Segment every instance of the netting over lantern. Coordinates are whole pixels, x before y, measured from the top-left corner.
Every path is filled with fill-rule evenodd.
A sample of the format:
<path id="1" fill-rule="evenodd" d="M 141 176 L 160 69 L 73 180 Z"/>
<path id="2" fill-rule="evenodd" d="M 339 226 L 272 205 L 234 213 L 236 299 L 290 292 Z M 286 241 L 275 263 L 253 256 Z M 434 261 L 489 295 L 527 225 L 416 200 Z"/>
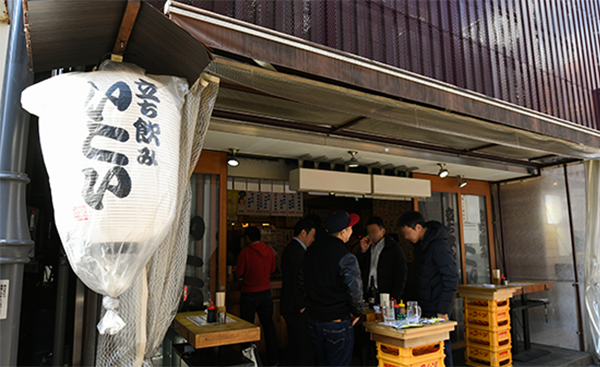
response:
<path id="1" fill-rule="evenodd" d="M 198 160 L 207 131 L 218 90 L 218 79 L 204 74 L 194 84 L 187 95 L 181 125 L 178 204 L 177 216 L 168 234 L 146 266 L 146 271 L 138 276 L 131 287 L 119 297 L 120 304 L 119 315 L 126 321 L 126 326 L 118 333 L 113 335 L 105 334 L 99 336 L 95 361 L 88 363 L 99 367 L 118 366 L 152 366 L 152 359 L 163 341 L 167 330 L 176 314 L 182 295 L 188 249 L 190 228 L 191 193 L 190 178 Z"/>
<path id="2" fill-rule="evenodd" d="M 125 325 L 117 312 L 119 302 L 116 298 L 128 289 L 140 274 L 171 228 L 176 214 L 180 159 L 180 130 L 183 108 L 188 87 L 186 79 L 175 77 L 146 75 L 144 70 L 132 64 L 105 62 L 97 72 L 75 72 L 59 75 L 27 88 L 22 95 L 22 105 L 28 111 L 40 117 L 39 129 L 42 150 L 49 177 L 57 227 L 71 266 L 80 279 L 91 289 L 106 296 L 102 304 L 108 310 L 98 326 L 100 332 L 114 334 Z"/>

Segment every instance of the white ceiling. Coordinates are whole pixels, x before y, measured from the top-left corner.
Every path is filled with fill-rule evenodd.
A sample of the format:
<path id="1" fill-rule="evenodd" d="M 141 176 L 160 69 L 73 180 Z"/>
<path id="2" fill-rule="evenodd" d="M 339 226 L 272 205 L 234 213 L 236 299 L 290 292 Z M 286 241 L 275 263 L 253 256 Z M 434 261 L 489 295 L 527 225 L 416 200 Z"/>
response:
<path id="1" fill-rule="evenodd" d="M 396 166 L 406 165 L 420 167 L 415 172 L 427 174 L 436 174 L 439 170 L 438 163 L 446 163 L 446 167 L 452 176 L 464 175 L 468 179 L 491 181 L 498 181 L 530 176 L 526 169 L 501 163 L 484 161 L 409 149 L 393 146 L 386 146 L 379 143 L 374 143 L 315 134 L 225 121 L 213 121 L 204 143 L 204 149 L 223 151 L 227 151 L 231 148 L 237 148 L 241 154 L 248 154 L 269 157 L 290 158 L 294 159 L 308 153 L 314 158 L 325 155 L 329 161 L 342 157 L 345 161 L 351 158 L 347 150 L 355 150 L 359 152 L 357 157 L 362 166 L 377 162 L 383 165 L 390 163 Z"/>

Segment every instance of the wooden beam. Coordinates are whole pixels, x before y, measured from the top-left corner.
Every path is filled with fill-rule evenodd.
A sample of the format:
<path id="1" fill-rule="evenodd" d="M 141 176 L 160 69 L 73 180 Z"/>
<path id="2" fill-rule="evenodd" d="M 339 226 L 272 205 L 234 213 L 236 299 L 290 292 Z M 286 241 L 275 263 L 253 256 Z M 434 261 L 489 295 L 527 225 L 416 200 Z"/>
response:
<path id="1" fill-rule="evenodd" d="M 332 133 L 347 129 L 361 122 L 365 121 L 369 119 L 368 117 L 358 116 L 360 117 L 355 118 L 344 124 L 336 127 L 332 127 L 331 130 Z"/>

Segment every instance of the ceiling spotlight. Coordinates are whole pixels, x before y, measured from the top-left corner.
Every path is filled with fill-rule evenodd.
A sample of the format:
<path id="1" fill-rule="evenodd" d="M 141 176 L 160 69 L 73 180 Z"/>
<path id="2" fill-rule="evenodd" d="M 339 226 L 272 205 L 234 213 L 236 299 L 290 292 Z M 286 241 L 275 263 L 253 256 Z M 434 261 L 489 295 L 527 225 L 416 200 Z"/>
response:
<path id="1" fill-rule="evenodd" d="M 460 179 L 459 187 L 462 188 L 466 186 L 467 186 L 468 182 L 465 180 L 464 179 L 464 175 L 461 175 L 457 177 L 461 178 Z"/>
<path id="2" fill-rule="evenodd" d="M 229 149 L 231 153 L 228 155 L 227 162 L 229 166 L 233 167 L 237 167 L 240 163 L 236 156 L 236 154 L 239 150 L 240 149 L 231 148 Z"/>
<path id="3" fill-rule="evenodd" d="M 359 163 L 356 157 L 355 157 L 358 152 L 356 151 L 348 151 L 348 153 L 352 156 L 350 160 L 347 162 L 347 166 L 350 168 L 354 168 L 359 167 Z"/>
<path id="4" fill-rule="evenodd" d="M 445 163 L 438 163 L 439 167 L 440 165 L 440 171 L 439 169 L 438 175 L 440 178 L 444 178 L 448 176 L 449 175 L 449 171 L 445 168 Z"/>

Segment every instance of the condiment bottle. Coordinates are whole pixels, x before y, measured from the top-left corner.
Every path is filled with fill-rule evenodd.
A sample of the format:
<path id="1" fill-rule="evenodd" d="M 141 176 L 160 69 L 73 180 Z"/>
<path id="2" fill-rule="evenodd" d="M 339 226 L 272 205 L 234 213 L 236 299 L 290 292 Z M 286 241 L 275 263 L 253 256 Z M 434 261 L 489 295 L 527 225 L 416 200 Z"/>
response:
<path id="1" fill-rule="evenodd" d="M 396 320 L 400 320 L 400 309 L 398 304 L 396 300 L 394 300 L 394 310 L 395 318 Z"/>
<path id="2" fill-rule="evenodd" d="M 212 300 L 210 300 L 210 304 L 208 308 L 207 309 L 207 322 L 210 323 L 216 323 L 217 321 L 217 319 L 216 310 Z"/>
<path id="3" fill-rule="evenodd" d="M 407 316 L 407 312 L 405 304 L 404 305 L 403 300 L 401 300 L 399 306 L 399 320 L 406 320 Z"/>

